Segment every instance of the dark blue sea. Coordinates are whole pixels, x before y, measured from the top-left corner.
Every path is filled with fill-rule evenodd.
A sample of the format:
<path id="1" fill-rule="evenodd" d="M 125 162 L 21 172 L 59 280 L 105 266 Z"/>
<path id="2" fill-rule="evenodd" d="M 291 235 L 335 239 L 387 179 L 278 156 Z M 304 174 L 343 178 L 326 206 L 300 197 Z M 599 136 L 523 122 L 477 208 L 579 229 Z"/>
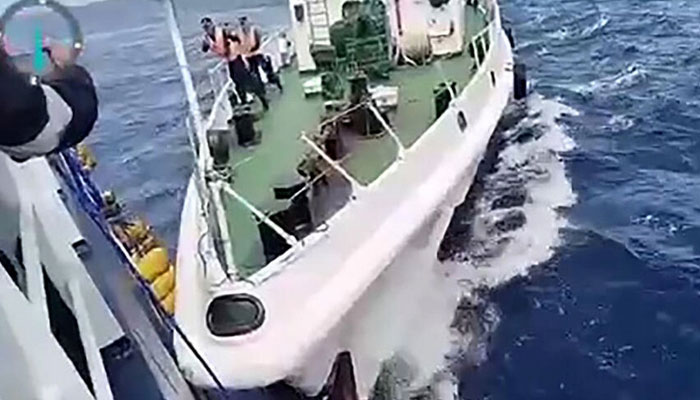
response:
<path id="1" fill-rule="evenodd" d="M 514 30 L 518 59 L 528 66 L 531 94 L 525 103 L 511 105 L 492 145 L 489 164 L 480 171 L 477 185 L 456 215 L 443 249 L 446 263 L 456 263 L 469 271 L 469 286 L 477 288 L 464 324 L 476 338 L 455 365 L 462 399 L 700 399 L 700 174 L 700 1 L 690 0 L 502 0 L 504 18 Z M 147 218 L 174 249 L 177 242 L 179 213 L 193 161 L 185 130 L 186 103 L 162 10 L 155 0 L 118 0 L 73 8 L 86 33 L 87 50 L 83 61 L 94 73 L 102 103 L 99 123 L 89 142 L 100 162 L 96 174 L 101 187 L 113 189 L 131 211 Z M 284 1 L 235 0 L 211 6 L 207 13 L 226 18 L 244 13 L 267 27 L 284 25 L 288 17 Z M 203 13 L 193 1 L 179 13 L 196 81 L 203 82 L 203 68 L 211 63 L 198 54 L 197 24 Z"/>

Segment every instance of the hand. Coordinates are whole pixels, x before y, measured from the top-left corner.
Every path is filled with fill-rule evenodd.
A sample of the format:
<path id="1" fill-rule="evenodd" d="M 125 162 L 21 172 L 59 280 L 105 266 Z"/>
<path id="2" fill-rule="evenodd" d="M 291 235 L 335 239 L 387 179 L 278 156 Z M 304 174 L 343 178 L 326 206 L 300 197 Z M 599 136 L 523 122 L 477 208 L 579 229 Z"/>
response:
<path id="1" fill-rule="evenodd" d="M 74 61 L 74 49 L 60 42 L 51 40 L 47 42 L 44 47 L 51 61 L 56 67 L 61 68 L 71 65 Z"/>

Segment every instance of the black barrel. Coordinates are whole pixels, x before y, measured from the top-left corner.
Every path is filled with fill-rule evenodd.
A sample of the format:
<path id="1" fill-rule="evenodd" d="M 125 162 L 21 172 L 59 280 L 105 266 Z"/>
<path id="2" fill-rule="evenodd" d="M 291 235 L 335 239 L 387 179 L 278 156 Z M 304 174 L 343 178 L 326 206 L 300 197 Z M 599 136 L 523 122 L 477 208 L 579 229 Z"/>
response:
<path id="1" fill-rule="evenodd" d="M 246 146 L 254 143 L 256 134 L 254 126 L 254 115 L 249 105 L 240 105 L 233 108 L 233 119 L 239 146 Z"/>
<path id="2" fill-rule="evenodd" d="M 455 93 L 456 94 L 457 87 L 455 82 L 450 82 L 451 90 L 448 87 L 446 83 L 442 82 L 437 86 L 433 90 L 435 113 L 435 119 L 439 118 L 447 109 L 452 99 L 452 94 Z"/>
<path id="3" fill-rule="evenodd" d="M 229 154 L 230 140 L 230 130 L 212 129 L 207 132 L 207 139 L 211 156 L 213 160 L 213 165 L 215 169 L 222 169 L 227 166 L 230 158 Z"/>

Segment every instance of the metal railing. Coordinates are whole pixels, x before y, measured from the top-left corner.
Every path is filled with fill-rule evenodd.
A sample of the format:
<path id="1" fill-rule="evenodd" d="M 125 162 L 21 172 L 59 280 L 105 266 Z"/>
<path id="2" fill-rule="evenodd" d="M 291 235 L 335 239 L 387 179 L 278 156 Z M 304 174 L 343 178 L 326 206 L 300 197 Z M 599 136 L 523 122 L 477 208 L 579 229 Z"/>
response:
<path id="1" fill-rule="evenodd" d="M 228 276 L 236 276 L 234 257 L 231 250 L 231 240 L 221 197 L 222 191 L 228 195 L 254 215 L 259 216 L 260 220 L 291 245 L 298 243 L 297 239 L 266 217 L 266 213 L 247 200 L 228 183 L 222 181 L 208 182 L 204 179 L 203 192 L 200 188 L 200 196 L 205 204 L 212 203 L 214 212 L 210 219 L 217 224 L 215 231 L 219 232 L 219 242 L 223 244 L 225 263 L 224 268 Z M 232 113 L 228 95 L 235 88 L 228 72 L 228 63 L 223 59 L 207 71 L 211 88 L 215 96 L 211 111 L 201 126 L 201 132 L 196 136 L 201 143 L 199 147 L 198 162 L 199 176 L 211 178 L 213 163 L 206 141 L 206 132 L 214 127 L 217 120 L 228 120 Z M 500 14 L 497 0 L 479 0 L 476 6 L 489 21 L 486 26 L 475 35 L 469 38 L 468 44 L 474 49 L 477 71 L 481 70 L 496 41 L 494 34 L 500 26 Z M 361 191 L 367 186 L 361 184 L 342 164 L 331 159 L 326 152 L 303 131 L 300 138 L 304 142 L 333 169 L 350 182 L 355 192 Z M 403 160 L 407 150 L 394 130 L 374 106 L 370 106 L 369 110 L 378 120 L 397 147 L 397 158 L 392 164 Z M 261 53 L 275 55 L 278 51 L 275 40 L 280 33 L 277 32 L 266 37 L 261 47 Z M 379 181 L 388 168 L 374 180 Z M 456 98 L 457 93 L 451 93 L 452 99 Z M 217 118 L 222 112 L 226 118 Z M 447 85 L 448 89 L 452 90 L 451 86 Z"/>
<path id="2" fill-rule="evenodd" d="M 15 324 L 13 317 L 26 318 L 25 325 L 32 321 L 43 321 L 43 327 L 37 327 L 26 333 L 39 340 L 57 341 L 50 332 L 49 312 L 44 282 L 44 274 L 52 281 L 59 279 L 54 285 L 65 299 L 70 299 L 69 306 L 76 319 L 81 342 L 83 346 L 95 396 L 99 400 L 109 400 L 113 398 L 100 350 L 98 340 L 105 342 L 105 332 L 111 332 L 110 337 L 121 331 L 103 300 L 94 296 L 95 290 L 87 288 L 92 282 L 75 251 L 75 243 L 70 242 L 79 235 L 79 231 L 63 206 L 50 182 L 43 174 L 50 173 L 50 168 L 44 159 L 31 160 L 21 167 L 0 154 L 0 168 L 11 172 L 9 176 L 16 183 L 4 182 L 5 190 L 16 188 L 20 208 L 19 229 L 24 280 L 16 284 L 15 289 L 23 294 L 33 315 L 21 315 L 19 310 L 14 310 L 14 315 L 0 313 L 0 318 L 8 318 L 7 324 Z M 33 348 L 25 348 L 20 351 L 27 360 L 37 359 Z M 0 304 L 10 300 L 11 293 L 0 290 Z M 70 375 L 74 366 L 60 365 L 51 365 Z M 40 358 L 59 360 L 62 356 L 54 354 L 39 354 Z M 28 369 L 42 368 L 29 362 Z M 18 275 L 21 269 L 9 264 L 8 269 L 17 268 Z M 14 300 L 15 307 L 26 307 Z M 0 215 L 0 220 L 8 220 L 7 216 Z M 47 344 L 48 348 L 53 349 L 57 346 Z M 66 391 L 76 390 L 65 386 Z M 8 190 L 4 196 L 12 195 Z M 96 326 L 105 322 L 104 326 Z M 26 365 L 20 362 L 16 365 Z"/>

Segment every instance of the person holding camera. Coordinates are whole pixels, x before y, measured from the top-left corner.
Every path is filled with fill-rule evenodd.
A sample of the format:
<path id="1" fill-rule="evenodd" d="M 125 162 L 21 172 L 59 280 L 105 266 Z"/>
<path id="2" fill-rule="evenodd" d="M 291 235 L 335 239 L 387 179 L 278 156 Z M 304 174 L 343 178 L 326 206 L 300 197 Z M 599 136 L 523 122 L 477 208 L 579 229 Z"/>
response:
<path id="1" fill-rule="evenodd" d="M 9 168 L 12 162 L 23 162 L 33 157 L 48 155 L 78 144 L 90 133 L 98 117 L 98 100 L 93 80 L 86 69 L 73 63 L 78 51 L 54 42 L 44 48 L 51 61 L 52 69 L 48 74 L 40 77 L 19 71 L 0 42 L 0 154 L 0 181 L 0 263 L 8 267 L 19 260 L 19 213 L 20 207 L 17 185 Z"/>
<path id="2" fill-rule="evenodd" d="M 84 139 L 91 131 L 97 119 L 98 113 L 98 101 L 94 84 L 90 75 L 84 68 L 73 63 L 72 50 L 58 43 L 54 43 L 44 48 L 52 64 L 52 70 L 41 78 L 20 72 L 4 49 L 0 45 L 0 150 L 18 161 L 59 151 L 75 145 Z"/>

